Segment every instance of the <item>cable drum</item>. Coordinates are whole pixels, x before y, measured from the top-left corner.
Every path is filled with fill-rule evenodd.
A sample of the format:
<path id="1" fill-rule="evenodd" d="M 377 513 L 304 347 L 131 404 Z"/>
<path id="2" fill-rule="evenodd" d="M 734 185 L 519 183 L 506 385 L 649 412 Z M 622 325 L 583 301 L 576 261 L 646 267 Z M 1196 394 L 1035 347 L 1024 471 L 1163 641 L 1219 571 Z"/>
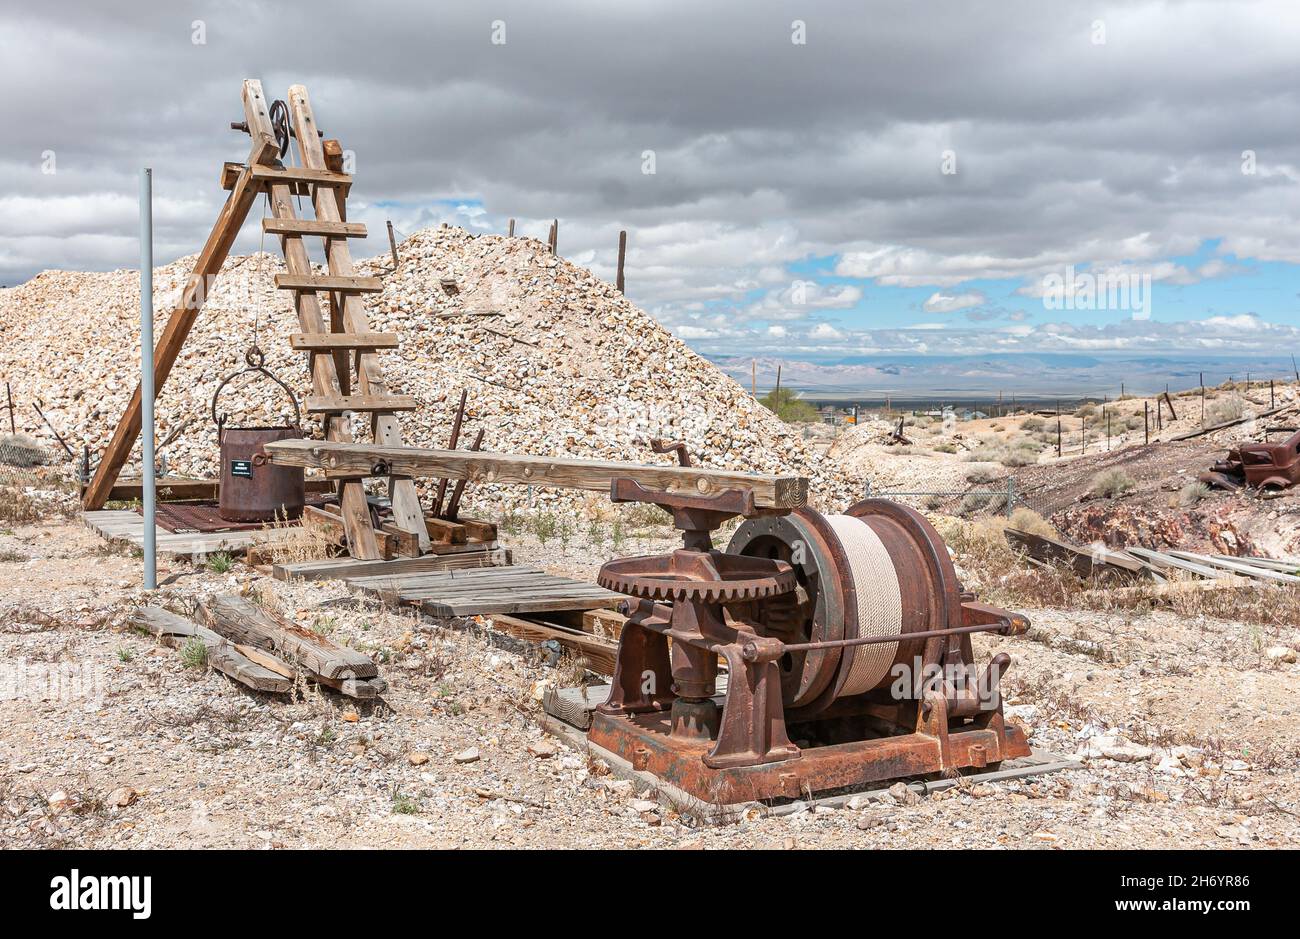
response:
<path id="1" fill-rule="evenodd" d="M 949 554 L 940 536 L 922 515 L 909 507 L 880 498 L 860 501 L 837 515 L 825 515 L 807 507 L 784 516 L 751 518 L 740 524 L 727 549 L 729 553 L 784 560 L 792 565 L 799 584 L 797 592 L 751 608 L 751 619 L 758 634 L 796 643 L 902 635 L 961 625 L 960 588 Z M 896 664 L 911 666 L 936 640 L 906 640 L 786 653 L 780 664 L 783 702 L 789 719 L 813 718 L 838 700 L 868 694 L 889 687 Z"/>
<path id="2" fill-rule="evenodd" d="M 901 634 L 903 625 L 901 588 L 893 560 L 877 533 L 861 519 L 845 515 L 832 515 L 825 517 L 844 547 L 848 563 L 848 575 L 852 580 L 857 603 L 857 628 L 854 635 L 845 638 L 880 637 Z M 879 685 L 887 676 L 898 650 L 898 642 L 863 645 L 854 648 L 849 670 L 838 696 L 845 697 L 869 691 Z"/>

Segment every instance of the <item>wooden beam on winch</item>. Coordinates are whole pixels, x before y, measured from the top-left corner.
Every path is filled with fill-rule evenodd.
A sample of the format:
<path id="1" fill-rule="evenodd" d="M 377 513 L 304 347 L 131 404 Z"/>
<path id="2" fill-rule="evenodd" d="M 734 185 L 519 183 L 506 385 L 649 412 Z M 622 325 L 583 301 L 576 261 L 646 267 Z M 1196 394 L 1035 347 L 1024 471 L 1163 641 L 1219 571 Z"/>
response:
<path id="1" fill-rule="evenodd" d="M 288 103 L 302 166 L 309 170 L 324 171 L 329 170 L 306 88 L 300 84 L 289 88 Z M 413 479 L 390 476 L 387 481 L 395 525 L 403 531 L 415 534 L 422 550 L 430 545 L 421 503 Z M 361 349 L 356 354 L 357 394 L 374 398 L 388 397 L 388 391 L 377 351 Z M 316 218 L 324 222 L 346 222 L 345 189 L 316 185 L 313 196 Z M 330 275 L 337 277 L 356 277 L 347 238 L 333 237 L 326 240 L 326 250 Z M 344 330 L 349 333 L 370 333 L 362 297 L 349 291 L 341 296 L 341 307 Z M 399 422 L 394 413 L 373 413 L 372 430 L 376 443 L 386 446 L 401 447 L 402 437 Z"/>
<path id="2" fill-rule="evenodd" d="M 239 174 L 198 258 L 178 304 L 173 310 L 154 348 L 154 375 L 155 401 L 160 393 L 223 264 L 259 192 L 259 185 L 254 182 L 251 169 L 246 167 Z M 141 392 L 138 384 L 117 426 L 93 478 L 83 494 L 83 507 L 88 511 L 102 508 L 140 433 L 141 425 Z M 249 105 L 266 117 L 264 129 L 254 132 L 250 123 L 251 147 L 248 160 L 249 167 L 268 160 L 278 149 L 273 133 L 266 132 L 270 125 L 267 106 L 259 84 L 246 82 L 244 92 L 247 112 Z"/>
<path id="3" fill-rule="evenodd" d="M 751 474 L 693 466 L 655 465 L 514 454 L 388 446 L 295 439 L 270 442 L 263 446 L 272 464 L 316 469 L 336 478 L 370 475 L 371 468 L 381 461 L 403 476 L 419 476 L 492 483 L 576 489 L 609 492 L 614 479 L 630 478 L 653 491 L 711 496 L 729 489 L 753 492 L 756 509 L 793 509 L 807 505 L 808 481 L 805 477 Z"/>

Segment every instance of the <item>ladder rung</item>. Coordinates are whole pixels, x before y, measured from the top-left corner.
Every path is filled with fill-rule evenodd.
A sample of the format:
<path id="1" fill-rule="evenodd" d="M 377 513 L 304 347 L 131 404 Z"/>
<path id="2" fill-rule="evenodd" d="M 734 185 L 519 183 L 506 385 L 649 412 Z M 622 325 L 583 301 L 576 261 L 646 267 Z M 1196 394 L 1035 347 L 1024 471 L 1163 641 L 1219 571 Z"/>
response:
<path id="1" fill-rule="evenodd" d="M 312 235 L 355 238 L 367 238 L 367 229 L 363 223 L 334 222 L 309 219 L 286 219 L 264 218 L 262 226 L 265 233 L 280 235 Z"/>
<path id="2" fill-rule="evenodd" d="M 254 181 L 263 185 L 282 184 L 320 185 L 333 187 L 350 186 L 352 179 L 351 175 L 329 171 L 301 167 L 279 168 L 256 164 L 251 167 Z"/>
<path id="3" fill-rule="evenodd" d="M 292 348 L 299 351 L 360 350 L 388 348 L 397 348 L 399 344 L 399 336 L 395 333 L 297 333 L 290 335 L 290 343 Z"/>
<path id="4" fill-rule="evenodd" d="M 283 273 L 275 275 L 276 288 L 308 291 L 331 291 L 349 293 L 378 292 L 382 291 L 382 283 L 379 277 L 328 275 L 299 275 Z"/>
<path id="5" fill-rule="evenodd" d="M 406 396 L 369 396 L 361 395 L 339 396 L 314 395 L 306 397 L 306 410 L 312 414 L 329 413 L 340 413 L 345 411 L 368 412 L 384 412 L 407 411 L 417 409 L 418 403 L 414 397 Z"/>

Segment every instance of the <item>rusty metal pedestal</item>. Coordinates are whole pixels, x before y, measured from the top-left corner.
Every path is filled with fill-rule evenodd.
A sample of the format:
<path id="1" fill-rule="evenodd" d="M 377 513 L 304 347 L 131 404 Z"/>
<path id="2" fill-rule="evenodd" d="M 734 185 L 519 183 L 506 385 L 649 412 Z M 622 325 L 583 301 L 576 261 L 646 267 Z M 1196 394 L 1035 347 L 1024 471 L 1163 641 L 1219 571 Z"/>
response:
<path id="1" fill-rule="evenodd" d="M 684 546 L 669 555 L 617 559 L 601 567 L 600 585 L 630 595 L 609 698 L 593 715 L 588 740 L 703 801 L 720 804 L 787 798 L 889 780 L 988 768 L 1031 752 L 1022 731 L 1005 723 L 997 683 L 1010 657 L 997 655 L 982 676 L 974 675 L 968 634 L 975 631 L 1024 632 L 1025 618 L 979 604 L 959 591 L 946 553 L 929 526 L 889 506 L 862 503 L 850 510 L 859 521 L 880 513 L 900 532 L 913 531 L 924 541 L 935 577 L 930 589 L 940 595 L 932 606 L 920 595 L 905 599 L 896 631 L 789 642 L 829 634 L 824 623 L 810 623 L 827 608 L 808 593 L 807 566 L 775 557 L 725 553 L 712 548 L 711 532 L 728 517 L 770 515 L 754 509 L 752 495 L 731 490 L 712 497 L 646 492 L 629 479 L 613 482 L 613 501 L 651 501 L 672 513 Z M 899 649 L 904 641 L 925 651 L 915 659 L 915 688 L 897 692 L 887 678 L 839 696 L 822 692 L 815 707 L 794 705 L 801 688 L 831 686 L 839 658 L 867 646 Z M 792 668 L 826 670 L 817 682 L 787 680 Z M 727 694 L 717 697 L 718 658 L 727 663 Z M 791 634 L 792 618 L 808 617 L 801 634 Z M 853 590 L 853 570 L 836 573 Z M 899 544 L 912 545 L 912 535 L 899 534 Z"/>

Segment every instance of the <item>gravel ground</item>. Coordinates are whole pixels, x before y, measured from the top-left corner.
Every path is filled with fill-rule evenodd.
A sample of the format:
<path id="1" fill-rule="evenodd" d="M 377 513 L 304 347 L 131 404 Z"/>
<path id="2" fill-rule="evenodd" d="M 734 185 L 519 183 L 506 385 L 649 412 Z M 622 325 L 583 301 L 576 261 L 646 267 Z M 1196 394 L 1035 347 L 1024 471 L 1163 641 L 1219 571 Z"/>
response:
<path id="1" fill-rule="evenodd" d="M 979 658 L 1003 647 L 1012 653 L 1010 710 L 1049 751 L 1090 753 L 1085 768 L 1021 782 L 969 785 L 919 801 L 748 819 L 736 825 L 706 828 L 648 801 L 598 763 L 542 734 L 534 720 L 546 685 L 573 680 L 570 666 L 546 667 L 536 652 L 467 622 L 435 623 L 359 601 L 338 584 L 283 585 L 239 565 L 222 575 L 177 562 L 160 572 L 166 598 L 180 604 L 209 592 L 240 590 L 378 658 L 392 689 L 382 703 L 356 702 L 307 688 L 292 696 L 259 696 L 217 674 L 183 667 L 178 654 L 126 626 L 130 609 L 138 602 L 139 559 L 114 552 L 72 518 L 0 531 L 0 659 L 8 670 L 0 694 L 0 847 L 835 847 L 1020 847 L 1071 848 L 1300 846 L 1300 787 L 1292 709 L 1298 667 L 1259 656 L 1260 637 L 1232 624 L 1035 610 L 1029 638 L 980 641 Z M 519 560 L 587 576 L 612 548 L 604 537 L 573 536 L 566 546 L 519 533 L 508 538 Z M 623 543 L 624 551 L 661 550 L 669 540 L 651 529 Z"/>

